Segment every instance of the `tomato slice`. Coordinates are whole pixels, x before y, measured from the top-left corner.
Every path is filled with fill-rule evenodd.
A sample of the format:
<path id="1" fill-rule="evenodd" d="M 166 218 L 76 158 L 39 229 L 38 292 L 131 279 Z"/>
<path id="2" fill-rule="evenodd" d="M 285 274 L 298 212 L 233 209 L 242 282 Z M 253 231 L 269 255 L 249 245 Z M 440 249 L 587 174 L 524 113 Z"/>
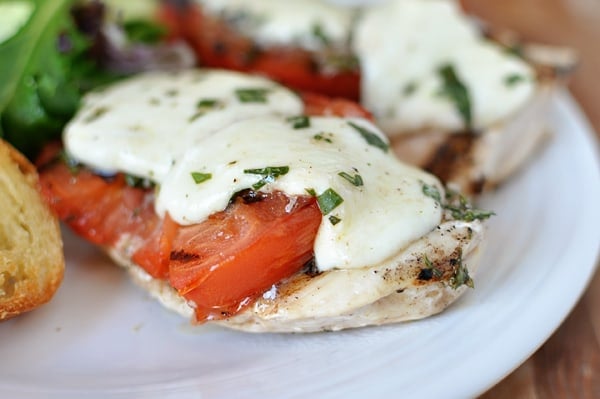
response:
<path id="1" fill-rule="evenodd" d="M 170 283 L 183 296 L 194 303 L 197 321 L 222 319 L 238 312 L 273 285 L 297 272 L 312 258 L 314 240 L 321 221 L 321 213 L 313 197 L 296 197 L 293 209 L 288 209 L 291 200 L 282 193 L 266 194 L 260 202 L 248 204 L 239 199 L 226 210 L 212 216 L 201 224 L 183 227 L 179 231 L 173 243 L 169 274 Z"/>
<path id="2" fill-rule="evenodd" d="M 372 114 L 356 102 L 343 98 L 332 98 L 311 92 L 301 92 L 300 95 L 304 103 L 304 112 L 306 115 L 325 116 L 352 117 L 363 118 L 373 120 Z"/>
<path id="3" fill-rule="evenodd" d="M 314 54 L 301 48 L 273 47 L 259 47 L 248 38 L 238 33 L 221 20 L 205 15 L 196 5 L 189 5 L 181 8 L 168 4 L 163 4 L 160 16 L 161 20 L 169 29 L 172 36 L 180 35 L 193 47 L 201 65 L 262 74 L 287 86 L 299 90 L 312 91 L 330 96 L 358 100 L 360 91 L 360 74 L 358 70 L 326 71 L 319 67 Z"/>

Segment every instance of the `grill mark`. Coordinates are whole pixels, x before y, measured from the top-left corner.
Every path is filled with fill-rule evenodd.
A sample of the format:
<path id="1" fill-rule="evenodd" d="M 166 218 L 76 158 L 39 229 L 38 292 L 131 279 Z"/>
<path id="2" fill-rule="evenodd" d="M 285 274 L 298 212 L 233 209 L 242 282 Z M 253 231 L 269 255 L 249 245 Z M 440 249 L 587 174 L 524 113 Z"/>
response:
<path id="1" fill-rule="evenodd" d="M 464 168 L 469 168 L 472 164 L 472 160 L 470 152 L 476 139 L 475 135 L 469 132 L 454 134 L 449 134 L 445 141 L 437 149 L 433 154 L 429 161 L 425 163 L 425 169 L 439 178 L 445 183 L 451 180 L 455 175 L 459 175 L 458 171 Z"/>

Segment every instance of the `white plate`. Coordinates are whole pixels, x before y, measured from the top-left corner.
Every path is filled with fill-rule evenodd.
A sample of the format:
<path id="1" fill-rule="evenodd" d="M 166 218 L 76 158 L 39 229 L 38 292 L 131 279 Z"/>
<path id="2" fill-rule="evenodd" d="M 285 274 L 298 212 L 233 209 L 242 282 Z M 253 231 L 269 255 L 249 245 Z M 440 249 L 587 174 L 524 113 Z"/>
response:
<path id="1" fill-rule="evenodd" d="M 551 335 L 580 297 L 594 270 L 600 241 L 600 166 L 593 134 L 572 99 L 566 93 L 554 103 L 552 115 L 557 134 L 526 171 L 483 202 L 498 213 L 490 222 L 490 240 L 475 288 L 444 313 L 430 319 L 398 325 L 341 332 L 304 335 L 246 334 L 213 327 L 192 328 L 174 314 L 168 313 L 136 287 L 98 251 L 71 234 L 65 234 L 68 273 L 55 299 L 43 308 L 0 325 L 0 398 L 79 398 L 86 392 L 86 398 L 149 397 L 195 398 L 232 397 L 358 397 L 467 397 L 477 395 L 493 385 L 527 358 Z"/>

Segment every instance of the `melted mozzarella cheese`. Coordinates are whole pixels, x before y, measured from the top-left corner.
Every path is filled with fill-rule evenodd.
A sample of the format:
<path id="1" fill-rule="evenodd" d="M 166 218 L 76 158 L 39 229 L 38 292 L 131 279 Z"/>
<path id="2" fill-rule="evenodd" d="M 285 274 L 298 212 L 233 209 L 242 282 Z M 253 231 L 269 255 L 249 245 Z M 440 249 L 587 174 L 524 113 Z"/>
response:
<path id="1" fill-rule="evenodd" d="M 303 106 L 301 100 L 291 91 L 267 79 L 233 72 L 214 70 L 189 70 L 178 72 L 154 72 L 142 74 L 100 91 L 85 96 L 81 110 L 65 129 L 64 139 L 67 150 L 92 167 L 106 172 L 123 171 L 160 182 L 174 163 L 188 148 L 198 144 L 207 136 L 234 122 L 245 118 L 274 113 L 286 115 L 297 115 L 302 113 Z M 237 90 L 264 91 L 264 101 L 240 101 Z"/>
<path id="2" fill-rule="evenodd" d="M 232 195 L 265 179 L 264 191 L 282 191 L 292 197 L 313 192 L 323 200 L 325 193 L 335 192 L 343 201 L 323 215 L 314 247 L 317 268 L 322 270 L 371 266 L 380 263 L 437 226 L 442 218 L 442 210 L 437 202 L 423 193 L 423 184 L 434 185 L 441 191 L 442 187 L 435 177 L 399 162 L 387 148 L 386 137 L 367 120 L 326 117 L 310 117 L 308 127 L 294 126 L 297 120 L 289 116 L 302 114 L 302 106 L 294 94 L 269 81 L 227 72 L 191 71 L 175 75 L 166 72 L 147 74 L 129 79 L 87 96 L 79 113 L 69 125 L 64 136 L 65 145 L 73 157 L 100 170 L 121 171 L 150 178 L 160 186 L 155 200 L 158 215 L 167 213 L 180 224 L 200 223 L 211 214 L 225 209 Z M 267 88 L 265 102 L 240 102 L 234 93 L 239 88 Z M 199 102 L 218 99 L 219 106 L 193 119 Z M 287 167 L 286 173 L 268 178 L 248 170 Z M 195 173 L 205 177 L 204 182 L 194 178 Z"/>
<path id="3" fill-rule="evenodd" d="M 458 4 L 451 0 L 390 0 L 383 4 L 366 9 L 356 27 L 353 46 L 360 60 L 362 71 L 362 99 L 365 106 L 373 112 L 385 132 L 394 133 L 430 128 L 459 131 L 465 128 L 465 121 L 451 97 L 443 94 L 444 82 L 439 71 L 443 66 L 451 66 L 462 84 L 466 87 L 471 105 L 472 125 L 475 129 L 489 126 L 509 116 L 523 106 L 533 94 L 535 86 L 534 72 L 524 61 L 507 53 L 503 48 L 483 38 L 475 24 L 462 13 Z"/>
<path id="4" fill-rule="evenodd" d="M 439 185 L 435 178 L 419 170 L 402 164 L 390 153 L 368 143 L 351 123 L 366 129 L 385 141 L 383 134 L 367 121 L 328 117 L 312 117 L 308 128 L 294 129 L 290 121 L 278 116 L 242 120 L 205 139 L 202 144 L 189 150 L 164 180 L 157 198 L 157 209 L 160 214 L 167 212 L 177 223 L 188 224 L 204 220 L 211 214 L 225 208 L 233 194 L 250 187 L 263 177 L 244 171 L 269 167 L 289 167 L 288 173 L 275 178 L 262 189 L 283 191 L 289 195 L 307 195 L 307 190 L 313 190 L 318 195 L 333 189 L 344 201 L 323 217 L 314 247 L 317 267 L 321 270 L 360 267 L 376 264 L 395 254 L 406 245 L 430 231 L 440 223 L 442 211 L 435 201 L 423 195 L 423 183 Z M 211 174 L 211 178 L 201 183 L 195 183 L 191 173 Z M 363 185 L 351 182 L 357 175 L 362 179 Z M 346 173 L 349 180 L 339 174 Z"/>
<path id="5" fill-rule="evenodd" d="M 343 46 L 348 42 L 354 12 L 350 8 L 332 5 L 321 0 L 296 0 L 292 1 L 270 0 L 197 0 L 201 5 L 204 11 L 232 22 L 243 33 L 261 45 L 288 45 L 299 46 L 312 50 L 316 50 L 326 45 Z"/>

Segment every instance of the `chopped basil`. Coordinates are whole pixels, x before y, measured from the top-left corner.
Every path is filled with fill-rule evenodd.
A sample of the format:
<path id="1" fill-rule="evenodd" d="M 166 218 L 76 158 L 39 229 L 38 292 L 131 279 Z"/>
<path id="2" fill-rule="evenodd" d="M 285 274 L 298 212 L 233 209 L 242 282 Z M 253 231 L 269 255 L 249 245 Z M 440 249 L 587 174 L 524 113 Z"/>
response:
<path id="1" fill-rule="evenodd" d="M 505 85 L 511 87 L 516 85 L 518 83 L 523 82 L 527 79 L 522 75 L 516 74 L 512 74 L 505 77 L 504 80 Z"/>
<path id="2" fill-rule="evenodd" d="M 445 208 L 451 211 L 452 217 L 457 220 L 462 220 L 468 222 L 476 220 L 485 220 L 496 214 L 492 211 L 477 209 L 473 209 L 466 206 L 455 206 L 447 204 Z"/>
<path id="3" fill-rule="evenodd" d="M 362 179 L 362 178 L 359 174 L 355 174 L 354 177 L 347 173 L 342 171 L 343 172 L 338 173 L 338 175 L 357 187 L 365 185 Z"/>
<path id="4" fill-rule="evenodd" d="M 446 197 L 447 202 L 444 206 L 444 208 L 450 211 L 453 218 L 457 220 L 462 220 L 468 222 L 476 220 L 484 220 L 496 214 L 492 211 L 490 211 L 472 208 L 467 199 L 461 194 L 452 190 L 448 190 Z"/>
<path id="5" fill-rule="evenodd" d="M 312 27 L 312 33 L 314 37 L 318 39 L 321 43 L 321 44 L 325 46 L 329 46 L 330 45 L 330 41 L 329 39 L 323 30 L 323 27 L 318 23 L 314 23 Z"/>
<path id="6" fill-rule="evenodd" d="M 238 98 L 240 102 L 247 103 L 267 103 L 267 95 L 270 89 L 264 88 L 246 88 L 244 89 L 236 89 L 235 93 Z"/>
<path id="7" fill-rule="evenodd" d="M 300 115 L 298 116 L 294 116 L 286 118 L 288 122 L 292 123 L 293 128 L 296 129 L 301 129 L 310 127 L 310 119 L 308 116 L 304 115 Z"/>
<path id="8" fill-rule="evenodd" d="M 411 81 L 405 85 L 402 91 L 403 95 L 406 97 L 407 97 L 413 94 L 417 89 L 417 84 L 415 81 Z"/>
<path id="9" fill-rule="evenodd" d="M 220 101 L 216 99 L 212 99 L 208 98 L 209 99 L 203 99 L 199 100 L 196 106 L 198 110 L 195 114 L 190 117 L 189 121 L 192 122 L 198 118 L 204 115 L 208 111 L 222 106 L 223 105 Z"/>
<path id="10" fill-rule="evenodd" d="M 470 96 L 467 88 L 457 75 L 453 65 L 447 64 L 438 69 L 438 73 L 442 79 L 443 85 L 441 92 L 442 95 L 448 98 L 453 102 L 456 109 L 462 117 L 467 128 L 472 128 L 472 116 Z"/>
<path id="11" fill-rule="evenodd" d="M 328 218 L 331 224 L 335 226 L 337 224 L 341 222 L 341 220 L 340 218 L 333 215 Z"/>
<path id="12" fill-rule="evenodd" d="M 322 214 L 325 215 L 329 214 L 329 213 L 343 202 L 343 198 L 336 192 L 333 189 L 329 188 L 321 194 L 317 196 L 317 201 Z"/>
<path id="13" fill-rule="evenodd" d="M 289 166 L 268 166 L 268 167 L 257 169 L 245 169 L 243 173 L 250 174 L 254 174 L 263 176 L 261 180 L 256 183 L 252 185 L 253 189 L 257 190 L 261 188 L 268 183 L 273 182 L 276 178 L 289 172 Z"/>
<path id="14" fill-rule="evenodd" d="M 469 222 L 476 220 L 484 220 L 496 214 L 492 211 L 490 211 L 472 208 L 467 199 L 461 194 L 448 189 L 445 203 L 443 203 L 439 190 L 434 186 L 422 183 L 422 190 L 423 194 L 433 199 L 443 207 L 444 209 L 449 211 L 454 219 Z"/>
<path id="15" fill-rule="evenodd" d="M 214 108 L 220 105 L 221 105 L 218 99 L 213 99 L 207 98 L 209 99 L 203 99 L 199 100 L 197 104 L 197 108 Z"/>
<path id="16" fill-rule="evenodd" d="M 212 178 L 212 174 L 211 173 L 191 172 L 191 175 L 193 179 L 196 184 L 199 184 L 208 180 Z"/>
<path id="17" fill-rule="evenodd" d="M 176 89 L 170 89 L 166 91 L 165 94 L 170 97 L 174 97 L 174 96 L 178 95 L 179 91 Z"/>
<path id="18" fill-rule="evenodd" d="M 376 147 L 386 152 L 389 150 L 389 146 L 380 136 L 373 132 L 359 125 L 349 121 L 348 125 L 355 129 L 367 142 L 368 144 Z"/>
<path id="19" fill-rule="evenodd" d="M 317 195 L 316 191 L 312 188 L 305 188 L 305 191 L 311 196 L 316 197 Z"/>
<path id="20" fill-rule="evenodd" d="M 433 263 L 428 259 L 427 255 L 423 255 L 423 262 L 425 263 L 426 269 L 431 271 L 433 277 L 440 279 L 443 275 L 443 271 L 433 265 Z"/>
<path id="21" fill-rule="evenodd" d="M 107 107 L 102 106 L 102 107 L 95 108 L 83 121 L 85 123 L 89 123 L 94 121 L 99 118 L 105 114 L 109 111 L 109 108 Z"/>
<path id="22" fill-rule="evenodd" d="M 441 195 L 437 187 L 423 183 L 422 186 L 422 190 L 423 194 L 433 199 L 439 203 L 441 204 Z"/>
<path id="23" fill-rule="evenodd" d="M 326 133 L 322 132 L 317 134 L 316 133 L 313 137 L 315 140 L 320 141 L 324 141 L 328 143 L 332 143 L 333 142 L 331 138 L 325 136 L 325 134 L 332 135 L 331 133 Z"/>
<path id="24" fill-rule="evenodd" d="M 456 259 L 452 259 L 451 263 L 453 267 L 453 274 L 449 281 L 450 285 L 453 289 L 456 289 L 463 285 L 466 285 L 471 288 L 474 288 L 474 283 L 472 279 L 469 274 L 467 267 L 463 264 L 462 259 L 462 249 L 459 248 L 458 255 Z"/>

